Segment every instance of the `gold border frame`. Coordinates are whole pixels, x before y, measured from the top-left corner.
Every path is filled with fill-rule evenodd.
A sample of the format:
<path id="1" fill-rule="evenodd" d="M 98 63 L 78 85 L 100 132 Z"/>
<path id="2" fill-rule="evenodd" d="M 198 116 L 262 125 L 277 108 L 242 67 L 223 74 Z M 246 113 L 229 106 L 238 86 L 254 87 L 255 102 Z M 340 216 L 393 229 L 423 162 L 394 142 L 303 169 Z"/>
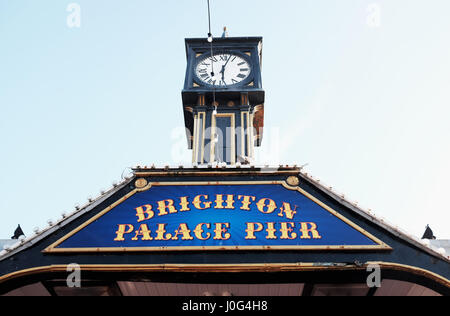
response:
<path id="1" fill-rule="evenodd" d="M 199 111 L 194 117 L 194 141 L 192 162 L 194 163 L 198 163 L 199 161 L 199 153 L 200 155 L 201 163 L 204 163 L 204 158 L 205 136 L 205 129 L 206 113 L 201 111 Z"/>
<path id="2" fill-rule="evenodd" d="M 274 263 L 266 264 L 262 263 L 250 264 L 120 264 L 102 265 L 88 264 L 80 265 L 81 271 L 100 272 L 172 272 L 195 273 L 215 273 L 266 272 L 301 272 L 330 270 L 335 271 L 362 270 L 366 270 L 368 266 L 377 265 L 384 269 L 409 272 L 415 275 L 423 276 L 449 288 L 450 286 L 450 280 L 434 272 L 419 267 L 389 262 L 376 261 L 372 262 L 368 262 L 361 266 L 354 265 L 338 266 L 321 266 L 314 263 Z M 16 278 L 43 273 L 67 272 L 67 265 L 48 265 L 21 270 L 9 273 L 0 277 L 0 284 L 4 282 L 12 280 Z"/>
<path id="3" fill-rule="evenodd" d="M 205 163 L 204 155 L 205 151 L 205 141 L 206 135 L 205 135 L 206 117 L 206 112 L 199 112 L 199 116 L 202 116 L 202 128 L 201 151 L 201 162 L 202 164 Z"/>
<path id="4" fill-rule="evenodd" d="M 383 250 L 388 251 L 393 249 L 390 246 L 368 232 L 351 221 L 310 194 L 299 187 L 294 187 L 290 186 L 284 181 L 230 181 L 208 182 L 201 181 L 197 182 L 151 182 L 145 187 L 141 188 L 137 188 L 124 196 L 93 217 L 82 224 L 43 250 L 44 253 L 90 253 L 107 252 L 111 253 L 116 252 L 135 252 L 168 251 L 202 251 L 239 250 L 336 250 Z M 323 246 L 197 246 L 191 247 L 187 246 L 169 247 L 112 247 L 100 248 L 96 247 L 84 248 L 56 248 L 63 242 L 86 227 L 87 226 L 98 219 L 135 194 L 149 190 L 154 186 L 196 185 L 263 185 L 266 184 L 278 184 L 289 190 L 296 191 L 302 194 L 348 225 L 362 234 L 378 245 L 349 245 Z"/>
<path id="5" fill-rule="evenodd" d="M 198 116 L 196 113 L 194 116 L 193 141 L 193 145 L 192 160 L 194 164 L 197 160 L 198 156 L 197 154 L 198 152 L 197 148 L 198 146 L 198 130 L 197 132 L 198 124 Z"/>

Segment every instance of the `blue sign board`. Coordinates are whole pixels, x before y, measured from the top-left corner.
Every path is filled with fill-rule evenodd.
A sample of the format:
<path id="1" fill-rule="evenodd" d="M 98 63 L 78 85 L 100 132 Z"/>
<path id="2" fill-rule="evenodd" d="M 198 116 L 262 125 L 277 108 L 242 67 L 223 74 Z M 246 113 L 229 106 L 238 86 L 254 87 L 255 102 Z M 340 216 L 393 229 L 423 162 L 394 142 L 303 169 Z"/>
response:
<path id="1" fill-rule="evenodd" d="M 85 251 L 143 251 L 253 249 L 389 249 L 388 246 L 300 188 L 288 187 L 284 182 L 276 183 L 224 183 L 217 184 L 181 183 L 175 184 L 167 183 L 150 184 L 145 188 L 136 190 L 112 205 L 49 247 L 46 251 L 50 252 Z"/>

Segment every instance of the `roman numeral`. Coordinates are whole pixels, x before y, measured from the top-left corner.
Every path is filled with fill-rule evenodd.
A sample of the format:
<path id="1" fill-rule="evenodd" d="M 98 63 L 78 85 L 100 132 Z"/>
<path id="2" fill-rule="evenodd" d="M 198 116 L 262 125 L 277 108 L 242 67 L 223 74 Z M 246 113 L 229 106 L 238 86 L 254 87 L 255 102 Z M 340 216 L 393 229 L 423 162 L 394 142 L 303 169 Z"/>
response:
<path id="1" fill-rule="evenodd" d="M 240 72 L 245 72 L 249 71 L 249 68 L 242 68 L 241 67 Z"/>
<path id="2" fill-rule="evenodd" d="M 207 69 L 206 68 L 204 69 L 200 69 L 197 71 L 201 74 L 206 74 L 207 73 Z"/>
<path id="3" fill-rule="evenodd" d="M 245 60 L 244 62 L 238 63 L 238 66 L 242 66 L 242 65 L 246 64 Z"/>
<path id="4" fill-rule="evenodd" d="M 237 77 L 242 79 L 246 77 L 247 76 L 243 74 L 239 74 L 238 76 L 237 74 Z"/>
<path id="5" fill-rule="evenodd" d="M 238 83 L 238 81 L 234 79 L 232 79 L 232 84 L 234 84 Z"/>

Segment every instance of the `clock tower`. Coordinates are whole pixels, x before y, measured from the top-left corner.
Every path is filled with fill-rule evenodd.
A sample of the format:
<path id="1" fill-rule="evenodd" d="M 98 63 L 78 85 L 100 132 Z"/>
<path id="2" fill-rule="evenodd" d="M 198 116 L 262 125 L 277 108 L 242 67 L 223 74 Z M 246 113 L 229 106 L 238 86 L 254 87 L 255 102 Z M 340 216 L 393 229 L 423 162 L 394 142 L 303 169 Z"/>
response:
<path id="1" fill-rule="evenodd" d="M 189 148 L 193 151 L 192 159 L 193 163 L 198 165 L 209 164 L 224 164 L 233 165 L 237 163 L 248 164 L 254 159 L 254 148 L 261 145 L 264 117 L 264 102 L 265 94 L 262 88 L 261 73 L 262 51 L 262 37 L 239 37 L 231 38 L 216 38 L 212 44 L 205 39 L 186 39 L 187 68 L 184 88 L 182 92 L 183 108 Z"/>

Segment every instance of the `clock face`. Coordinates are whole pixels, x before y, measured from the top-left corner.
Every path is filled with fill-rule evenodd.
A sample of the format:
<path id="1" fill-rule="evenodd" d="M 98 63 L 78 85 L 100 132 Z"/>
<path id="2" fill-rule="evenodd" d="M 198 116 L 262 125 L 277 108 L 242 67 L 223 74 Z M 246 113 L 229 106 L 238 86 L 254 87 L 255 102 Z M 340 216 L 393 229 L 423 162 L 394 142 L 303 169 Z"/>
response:
<path id="1" fill-rule="evenodd" d="M 248 79 L 251 73 L 251 68 L 250 63 L 247 58 L 240 54 L 223 52 L 225 53 L 217 53 L 212 56 L 200 57 L 195 69 L 195 73 L 197 77 L 202 83 L 216 87 L 223 88 L 236 85 L 243 82 Z"/>

